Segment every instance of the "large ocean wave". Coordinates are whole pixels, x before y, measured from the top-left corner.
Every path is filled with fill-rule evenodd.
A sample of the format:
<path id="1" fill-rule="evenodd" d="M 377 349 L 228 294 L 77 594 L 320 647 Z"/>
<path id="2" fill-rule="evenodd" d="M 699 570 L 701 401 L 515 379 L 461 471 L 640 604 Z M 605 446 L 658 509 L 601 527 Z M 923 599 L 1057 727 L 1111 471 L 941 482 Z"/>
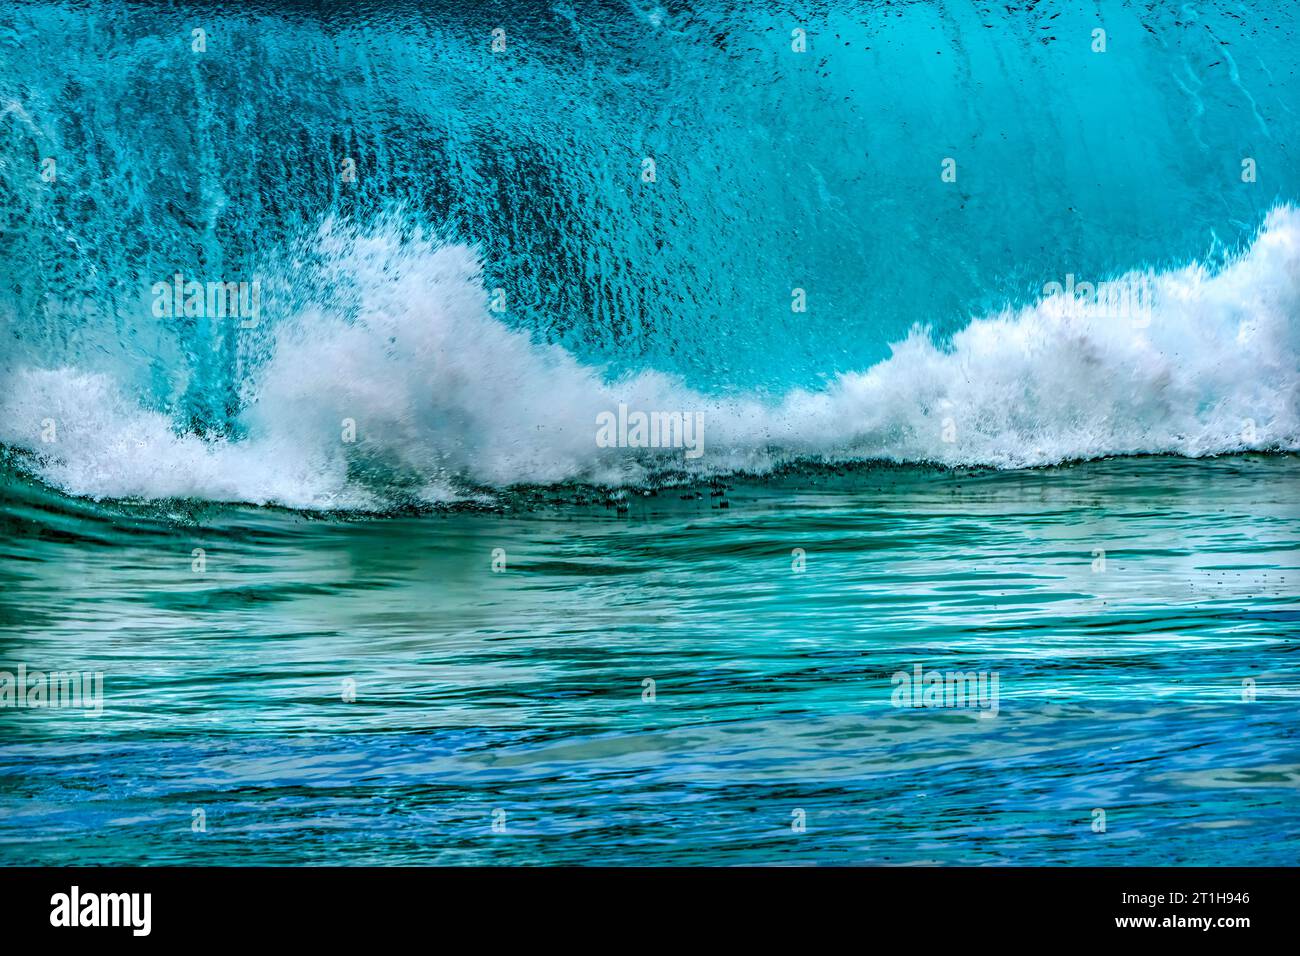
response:
<path id="1" fill-rule="evenodd" d="M 24 467 L 66 492 L 93 497 L 196 498 L 318 508 L 374 508 L 462 499 L 523 482 L 640 485 L 672 477 L 765 471 L 801 459 L 1024 467 L 1110 455 L 1300 450 L 1300 226 L 1295 101 L 1296 8 L 1259 3 L 1164 8 L 1124 3 L 993 11 L 981 5 L 869 5 L 852 13 L 817 4 L 757 12 L 742 3 L 649 7 L 363 3 L 345 5 L 0 4 L 0 258 L 1 262 L 0 440 Z M 258 285 L 262 311 L 255 324 L 204 314 L 158 314 L 156 287 L 173 277 Z M 605 447 L 596 422 L 620 409 L 701 416 L 699 457 L 679 448 Z M 1067 279 L 1142 291 L 1136 306 L 1042 290 Z"/>

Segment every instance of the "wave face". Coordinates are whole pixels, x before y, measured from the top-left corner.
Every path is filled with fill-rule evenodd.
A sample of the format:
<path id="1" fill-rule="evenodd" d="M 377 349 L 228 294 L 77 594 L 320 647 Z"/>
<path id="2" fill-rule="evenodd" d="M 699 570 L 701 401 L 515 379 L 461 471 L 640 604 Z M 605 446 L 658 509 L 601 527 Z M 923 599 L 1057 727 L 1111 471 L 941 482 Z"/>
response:
<path id="1" fill-rule="evenodd" d="M 324 14 L 312 5 L 108 3 L 0 4 L 1 442 L 45 480 L 77 496 L 234 500 L 309 508 L 371 508 L 451 500 L 518 483 L 644 483 L 668 474 L 764 470 L 804 458 L 1022 467 L 1117 454 L 1300 450 L 1300 162 L 1295 153 L 1300 16 L 1292 4 L 1213 4 L 1163 11 L 1114 2 L 1083 11 L 899 4 L 849 11 L 821 3 L 756 13 L 743 3 L 657 6 L 356 3 Z M 678 448 L 604 447 L 596 422 L 619 408 L 702 416 L 698 458 Z M 255 322 L 159 303 L 175 274 L 188 281 L 253 285 L 258 294 Z M 1103 283 L 1131 294 L 1121 302 L 1082 292 Z"/>

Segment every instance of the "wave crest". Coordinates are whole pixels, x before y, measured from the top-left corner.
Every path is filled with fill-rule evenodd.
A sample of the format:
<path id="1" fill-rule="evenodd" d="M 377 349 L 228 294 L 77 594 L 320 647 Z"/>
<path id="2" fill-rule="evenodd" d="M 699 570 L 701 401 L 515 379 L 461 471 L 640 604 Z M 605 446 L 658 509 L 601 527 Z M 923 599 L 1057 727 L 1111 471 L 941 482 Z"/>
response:
<path id="1" fill-rule="evenodd" d="M 236 437 L 206 438 L 179 430 L 169 415 L 140 406 L 112 376 L 70 368 L 10 368 L 0 411 L 0 442 L 25 451 L 39 476 L 69 493 L 96 498 L 197 498 L 307 508 L 382 509 L 398 503 L 451 501 L 493 487 L 572 480 L 615 485 L 642 484 L 665 474 L 760 473 L 796 460 L 910 462 L 1019 468 L 1116 455 L 1165 453 L 1194 456 L 1261 450 L 1300 451 L 1300 364 L 1296 318 L 1300 313 L 1300 211 L 1286 205 L 1271 212 L 1250 248 L 1215 271 L 1197 263 L 1174 271 L 1133 273 L 1115 280 L 1150 290 L 1140 318 L 1057 292 L 1028 306 L 973 320 L 945 344 L 918 326 L 871 369 L 839 375 L 820 391 L 796 389 L 775 400 L 759 394 L 706 395 L 673 376 L 650 370 L 613 380 L 560 348 L 508 327 L 488 309 L 473 250 L 385 228 L 366 235 L 327 223 L 316 242 L 333 280 L 355 291 L 353 309 L 311 306 L 276 327 L 271 358 L 255 372 Z M 703 454 L 691 458 L 682 447 L 612 447 L 598 440 L 598 417 L 623 407 L 634 411 L 703 415 Z"/>

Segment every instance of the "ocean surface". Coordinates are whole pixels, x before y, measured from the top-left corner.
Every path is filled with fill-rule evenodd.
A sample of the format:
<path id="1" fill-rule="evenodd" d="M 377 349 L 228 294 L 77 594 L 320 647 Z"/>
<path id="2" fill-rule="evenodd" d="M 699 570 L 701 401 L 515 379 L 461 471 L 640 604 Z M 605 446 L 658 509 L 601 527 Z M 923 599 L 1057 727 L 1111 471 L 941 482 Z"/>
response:
<path id="1" fill-rule="evenodd" d="M 1297 637 L 1300 633 L 1300 459 L 1249 455 L 1208 461 L 1147 457 L 1020 472 L 946 472 L 890 467 L 794 474 L 773 481 L 630 497 L 627 512 L 562 491 L 492 513 L 338 520 L 275 509 L 172 503 L 148 506 L 88 505 L 9 480 L 0 568 L 2 658 L 104 673 L 102 716 L 65 709 L 0 710 L 0 857 L 8 863 L 1047 864 L 1294 864 L 1300 850 Z M 998 709 L 895 708 L 893 674 L 924 669 L 998 674 Z M 193 548 L 206 549 L 206 572 L 193 572 Z M 194 810 L 204 810 L 206 832 L 193 832 Z"/>
<path id="2" fill-rule="evenodd" d="M 0 1 L 0 865 L 33 864 L 1295 864 L 1300 854 L 1300 11 L 1294 3 L 753 3 L 33 2 Z M 27 692 L 52 672 L 94 675 L 93 708 Z M 647 439 L 635 416 L 674 423 Z"/>

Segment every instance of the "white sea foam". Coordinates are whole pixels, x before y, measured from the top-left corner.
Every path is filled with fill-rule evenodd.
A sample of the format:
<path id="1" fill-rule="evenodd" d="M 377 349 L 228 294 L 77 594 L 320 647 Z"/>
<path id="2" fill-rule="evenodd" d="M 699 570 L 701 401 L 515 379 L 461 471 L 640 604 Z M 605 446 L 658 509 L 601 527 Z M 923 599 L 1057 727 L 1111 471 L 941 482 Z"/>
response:
<path id="1" fill-rule="evenodd" d="M 892 355 L 866 371 L 841 375 L 821 392 L 794 390 L 778 401 L 707 396 L 653 370 L 614 382 L 564 351 L 506 327 L 488 310 L 472 250 L 384 232 L 358 237 L 327 226 L 319 240 L 328 260 L 357 292 L 358 310 L 345 319 L 322 308 L 309 309 L 278 329 L 273 356 L 256 374 L 252 400 L 242 415 L 243 438 L 213 441 L 177 432 L 170 417 L 138 406 L 111 377 L 70 368 L 9 368 L 0 407 L 0 442 L 32 452 L 42 477 L 68 492 L 91 497 L 189 497 L 313 508 L 383 508 L 398 500 L 448 501 L 474 487 L 576 480 L 621 484 L 644 482 L 660 471 L 762 471 L 800 457 L 1022 467 L 1113 455 L 1159 453 L 1198 456 L 1250 450 L 1300 451 L 1300 211 L 1286 206 L 1272 212 L 1250 249 L 1215 272 L 1198 265 L 1143 277 L 1152 293 L 1147 327 L 1056 297 L 973 321 L 944 346 L 919 329 L 892 347 Z M 674 448 L 599 447 L 596 417 L 622 404 L 634 409 L 703 412 L 705 455 L 692 461 Z M 356 442 L 341 440 L 344 418 L 356 422 Z M 55 423 L 55 441 L 40 440 L 46 421 Z"/>

